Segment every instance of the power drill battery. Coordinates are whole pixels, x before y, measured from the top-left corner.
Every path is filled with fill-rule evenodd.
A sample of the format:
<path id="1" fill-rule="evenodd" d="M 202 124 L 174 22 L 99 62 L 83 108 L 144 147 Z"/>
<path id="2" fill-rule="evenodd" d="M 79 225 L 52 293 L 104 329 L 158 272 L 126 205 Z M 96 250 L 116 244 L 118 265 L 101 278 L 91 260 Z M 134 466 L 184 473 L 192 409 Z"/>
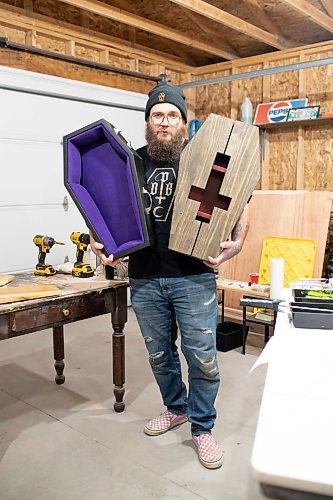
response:
<path id="1" fill-rule="evenodd" d="M 38 259 L 38 263 L 34 271 L 34 275 L 46 276 L 50 276 L 55 275 L 57 271 L 50 264 L 46 264 L 45 261 L 46 253 L 49 253 L 54 244 L 64 245 L 64 243 L 56 241 L 54 238 L 48 236 L 42 235 L 36 235 L 32 240 L 39 249 Z"/>
<path id="2" fill-rule="evenodd" d="M 76 277 L 86 278 L 94 276 L 94 268 L 89 264 L 83 262 L 84 252 L 86 252 L 90 242 L 90 238 L 89 234 L 80 232 L 72 232 L 70 238 L 73 243 L 77 245 L 76 257 L 76 261 L 72 271 L 72 275 Z"/>

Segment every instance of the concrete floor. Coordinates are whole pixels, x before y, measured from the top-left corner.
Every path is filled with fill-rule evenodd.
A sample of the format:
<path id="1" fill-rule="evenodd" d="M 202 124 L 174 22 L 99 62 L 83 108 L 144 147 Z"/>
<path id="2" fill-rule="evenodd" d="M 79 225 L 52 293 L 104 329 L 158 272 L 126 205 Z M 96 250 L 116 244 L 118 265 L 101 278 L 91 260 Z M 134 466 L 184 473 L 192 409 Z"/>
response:
<path id="1" fill-rule="evenodd" d="M 66 383 L 59 387 L 54 382 L 51 330 L 47 330 L 0 342 L 0 500 L 114 500 L 174 499 L 189 500 L 201 499 L 214 500 L 263 500 L 256 480 L 251 475 L 250 458 L 266 370 L 263 366 L 247 374 L 261 352 L 261 348 L 249 347 L 245 357 L 237 350 L 218 354 L 222 378 L 221 388 L 217 402 L 218 418 L 213 434 L 225 453 L 225 462 L 220 470 L 208 470 L 201 466 L 192 443 L 188 423 L 160 437 L 148 437 L 142 432 L 146 421 L 164 411 L 159 394 L 151 373 L 142 339 L 131 308 L 126 328 L 126 375 L 125 412 L 114 413 L 110 360 L 110 327 L 108 315 L 65 326 Z"/>

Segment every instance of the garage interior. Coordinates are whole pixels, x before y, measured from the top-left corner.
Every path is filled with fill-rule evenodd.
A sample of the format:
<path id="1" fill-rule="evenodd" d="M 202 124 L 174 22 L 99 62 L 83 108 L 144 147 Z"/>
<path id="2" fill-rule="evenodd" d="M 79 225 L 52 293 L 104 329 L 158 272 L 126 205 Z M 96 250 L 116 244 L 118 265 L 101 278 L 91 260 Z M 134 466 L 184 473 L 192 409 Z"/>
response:
<path id="1" fill-rule="evenodd" d="M 252 272 L 259 272 L 263 240 L 268 237 L 315 241 L 316 249 L 311 278 L 333 279 L 333 135 L 333 94 L 332 73 L 333 51 L 333 0 L 151 0 L 9 0 L 0 2 L 0 100 L 13 99 L 0 128 L 1 167 L 0 212 L 3 260 L 0 264 L 0 276 L 34 270 L 38 250 L 32 243 L 33 234 L 51 234 L 62 242 L 80 223 L 80 217 L 62 184 L 63 173 L 61 136 L 96 119 L 116 115 L 116 124 L 128 135 L 136 149 L 144 144 L 144 108 L 148 92 L 161 80 L 183 88 L 188 105 L 188 124 L 203 123 L 211 113 L 241 121 L 241 108 L 247 96 L 251 100 L 254 118 L 258 104 L 307 99 L 307 106 L 320 106 L 318 118 L 301 124 L 282 122 L 258 124 L 260 141 L 260 179 L 250 201 L 250 229 L 241 253 L 218 268 L 218 280 L 243 284 Z M 6 339 L 1 333 L 0 368 L 0 497 L 5 500 L 131 499 L 155 499 L 258 500 L 266 498 L 333 499 L 333 481 L 326 483 L 317 472 L 289 486 L 281 479 L 281 490 L 263 491 L 250 463 L 267 374 L 265 355 L 273 339 L 265 346 L 262 325 L 251 325 L 244 356 L 240 347 L 218 354 L 222 382 L 216 405 L 219 416 L 213 433 L 225 453 L 224 467 L 212 472 L 199 465 L 187 424 L 154 440 L 143 434 L 144 423 L 164 409 L 150 369 L 138 325 L 128 297 L 128 320 L 125 326 L 126 375 L 123 413 L 114 410 L 110 313 L 65 325 L 65 385 L 54 384 L 52 328 Z M 314 385 L 309 388 L 309 403 L 331 399 L 329 384 L 331 369 L 329 329 L 313 347 L 310 370 Z M 48 163 L 48 154 L 55 154 L 49 179 L 41 179 L 31 160 L 27 169 L 8 161 L 19 140 L 22 154 L 30 158 L 29 144 L 53 144 L 54 150 L 46 149 L 38 163 Z M 218 289 L 220 319 L 242 324 L 241 292 Z M 52 250 L 48 260 L 59 265 L 76 257 L 72 242 Z M 313 455 L 306 439 L 320 450 L 320 418 L 299 447 L 299 453 Z M 307 359 L 301 348 L 294 353 L 292 341 L 286 359 L 293 353 L 296 378 L 299 358 Z M 32 138 L 30 129 L 38 123 L 45 136 Z M 327 386 L 317 377 L 321 358 Z M 49 111 L 38 110 L 46 98 L 53 102 Z M 50 131 L 59 100 L 56 132 Z M 23 96 L 32 100 L 23 115 Z M 332 404 L 327 402 L 327 419 L 333 416 Z M 53 196 L 51 178 L 56 180 L 57 196 Z M 74 102 L 72 110 L 66 113 L 66 102 Z M 24 242 L 11 243 L 22 233 Z M 33 199 L 31 192 L 48 193 Z M 326 455 L 319 452 L 319 468 Z M 188 370 L 183 358 L 183 374 Z"/>

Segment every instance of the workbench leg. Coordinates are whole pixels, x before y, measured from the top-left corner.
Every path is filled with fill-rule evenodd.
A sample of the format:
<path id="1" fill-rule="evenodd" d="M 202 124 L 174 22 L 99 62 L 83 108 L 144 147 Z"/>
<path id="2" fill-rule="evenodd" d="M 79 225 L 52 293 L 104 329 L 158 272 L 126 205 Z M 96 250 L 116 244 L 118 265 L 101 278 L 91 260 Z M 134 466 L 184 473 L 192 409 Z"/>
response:
<path id="1" fill-rule="evenodd" d="M 65 365 L 64 360 L 64 343 L 63 326 L 53 326 L 53 341 L 54 357 L 55 361 L 54 365 L 57 375 L 55 376 L 55 380 L 56 384 L 60 385 L 65 382 L 65 377 L 63 373 Z"/>
<path id="2" fill-rule="evenodd" d="M 123 332 L 124 326 L 127 320 L 127 288 L 118 288 L 116 291 L 116 310 L 111 314 L 111 318 L 113 329 L 112 342 L 113 364 L 113 379 L 115 400 L 114 409 L 117 412 L 123 412 L 125 407 L 123 400 L 125 390 L 124 386 L 125 380 L 125 336 Z"/>

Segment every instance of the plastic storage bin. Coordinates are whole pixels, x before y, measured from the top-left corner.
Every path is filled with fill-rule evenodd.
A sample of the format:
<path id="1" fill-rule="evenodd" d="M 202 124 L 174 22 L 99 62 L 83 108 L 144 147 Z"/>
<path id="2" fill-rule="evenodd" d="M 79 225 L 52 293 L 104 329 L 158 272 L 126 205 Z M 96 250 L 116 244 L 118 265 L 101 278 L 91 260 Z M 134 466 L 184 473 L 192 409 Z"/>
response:
<path id="1" fill-rule="evenodd" d="M 231 322 L 224 322 L 218 324 L 217 329 L 217 350 L 224 352 L 226 352 L 242 346 L 243 342 L 243 329 L 242 324 Z M 247 331 L 248 333 L 248 326 Z"/>
<path id="2" fill-rule="evenodd" d="M 309 301 L 297 302 L 291 302 L 290 307 L 295 328 L 316 329 L 333 329 L 333 303 L 329 300 L 318 300 L 307 300 Z"/>

